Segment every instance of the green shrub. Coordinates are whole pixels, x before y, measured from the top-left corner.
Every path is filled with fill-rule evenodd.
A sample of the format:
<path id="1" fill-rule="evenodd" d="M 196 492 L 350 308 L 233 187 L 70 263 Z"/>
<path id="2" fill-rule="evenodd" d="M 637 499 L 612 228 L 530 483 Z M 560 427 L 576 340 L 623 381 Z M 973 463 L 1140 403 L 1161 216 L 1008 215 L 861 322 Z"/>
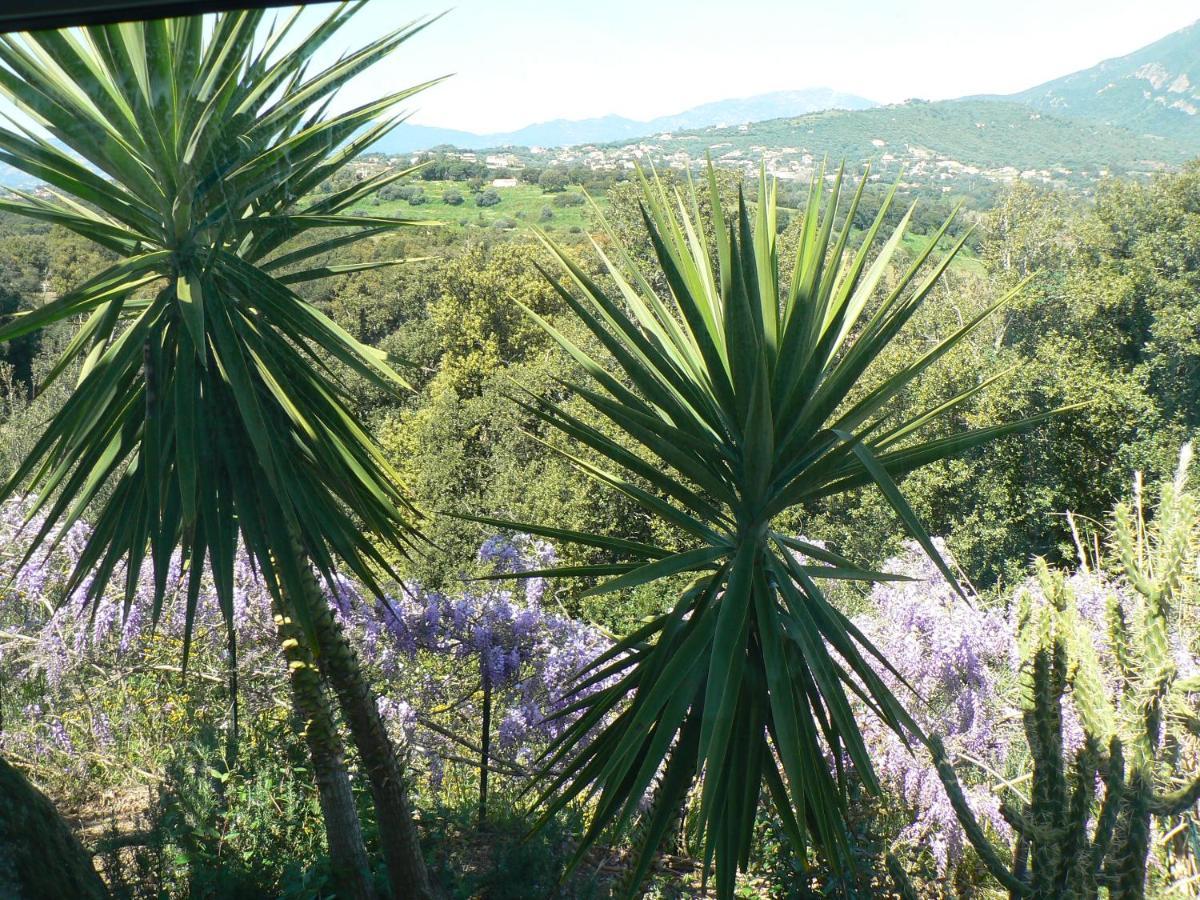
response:
<path id="1" fill-rule="evenodd" d="M 473 803 L 437 807 L 425 815 L 427 829 L 424 844 L 430 869 L 448 897 L 457 900 L 482 897 L 488 900 L 521 900 L 552 897 L 564 900 L 587 900 L 610 896 L 602 878 L 590 871 L 583 872 L 560 884 L 560 879 L 583 823 L 577 812 L 568 812 L 553 819 L 544 830 L 526 837 L 531 822 L 512 806 L 495 810 L 489 822 L 481 828 L 476 820 L 476 810 Z"/>
<path id="2" fill-rule="evenodd" d="M 132 836 L 136 845 L 122 853 L 117 848 L 130 843 L 130 836 L 114 833 L 101 843 L 104 873 L 116 897 L 140 900 L 163 896 L 239 900 L 265 897 L 308 898 L 322 895 L 329 878 L 323 823 L 316 790 L 308 773 L 305 750 L 283 715 L 245 731 L 236 762 L 230 762 L 223 746 L 223 736 L 207 725 L 189 740 L 166 745 L 165 777 L 155 802 L 144 816 L 145 830 Z"/>

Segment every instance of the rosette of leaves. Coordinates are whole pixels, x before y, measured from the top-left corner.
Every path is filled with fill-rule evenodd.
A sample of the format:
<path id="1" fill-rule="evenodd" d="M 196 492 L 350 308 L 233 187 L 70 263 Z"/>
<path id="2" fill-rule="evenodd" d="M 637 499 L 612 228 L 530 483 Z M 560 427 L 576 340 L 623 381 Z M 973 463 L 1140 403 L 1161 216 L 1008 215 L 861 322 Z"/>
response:
<path id="1" fill-rule="evenodd" d="M 395 124 L 389 110 L 427 85 L 404 89 L 336 116 L 323 115 L 341 86 L 392 51 L 424 25 L 395 30 L 313 74 L 311 59 L 362 5 L 342 4 L 293 47 L 285 48 L 299 13 L 261 38 L 262 11 L 142 22 L 0 37 L 0 92 L 52 136 L 14 126 L 0 129 L 0 160 L 45 182 L 49 189 L 0 199 L 0 209 L 67 228 L 116 253 L 118 261 L 80 286 L 2 325 L 0 340 L 10 340 L 61 321 L 80 325 L 40 388 L 71 373 L 78 379 L 72 395 L 1 490 L 3 498 L 32 485 L 44 523 L 30 553 L 54 530 L 63 533 L 94 504 L 94 529 L 74 568 L 67 593 L 91 576 L 89 596 L 97 601 L 120 560 L 128 559 L 127 596 L 130 601 L 145 563 L 156 572 L 158 612 L 171 551 L 181 546 L 193 574 L 189 603 L 194 604 L 205 562 L 210 563 L 225 617 L 232 616 L 234 550 L 239 535 L 272 584 L 281 581 L 301 593 L 296 538 L 324 573 L 332 573 L 335 556 L 368 584 L 376 582 L 370 564 L 384 561 L 372 537 L 394 544 L 411 536 L 412 511 L 384 459 L 350 411 L 344 376 L 352 373 L 387 391 L 404 384 L 381 353 L 359 343 L 291 289 L 296 284 L 389 261 L 305 268 L 304 261 L 407 222 L 345 214 L 355 202 L 407 173 L 393 170 L 311 200 L 312 191 Z M 321 232 L 332 234 L 287 251 L 289 241 Z"/>
<path id="2" fill-rule="evenodd" d="M 340 89 L 426 26 L 422 21 L 391 30 L 321 68 L 315 59 L 364 4 L 342 2 L 304 33 L 300 9 L 267 27 L 261 10 L 0 36 L 0 92 L 38 126 L 0 128 L 0 160 L 46 183 L 46 190 L 0 198 L 0 210 L 64 227 L 110 250 L 118 261 L 84 283 L 0 326 L 0 340 L 10 340 L 57 323 L 71 323 L 75 331 L 42 385 L 74 376 L 75 388 L 0 492 L 0 500 L 32 489 L 31 514 L 44 522 L 29 546 L 31 556 L 87 513 L 93 526 L 62 595 L 82 587 L 94 610 L 123 562 L 126 616 L 144 571 L 155 579 L 151 619 L 160 618 L 173 554 L 181 551 L 185 566 L 183 660 L 185 670 L 205 570 L 209 570 L 230 638 L 231 673 L 236 673 L 233 619 L 235 550 L 243 545 L 272 593 L 295 691 L 295 703 L 314 761 L 332 850 L 347 878 L 338 895 L 370 896 L 366 863 L 338 735 L 313 658 L 337 693 L 370 780 L 392 880 L 414 897 L 429 893 L 399 765 L 352 649 L 340 633 L 314 577 L 314 567 L 333 588 L 335 568 L 348 569 L 377 594 L 389 551 L 406 554 L 416 536 L 416 515 L 395 474 L 353 410 L 353 379 L 390 392 L 405 386 L 383 353 L 361 344 L 293 290 L 296 284 L 397 261 L 317 266 L 323 255 L 407 223 L 404 219 L 353 216 L 351 206 L 409 172 L 389 170 L 321 195 L 315 191 L 397 124 L 397 105 L 428 85 L 403 88 L 337 114 L 329 112 Z"/>
<path id="3" fill-rule="evenodd" d="M 855 694 L 897 731 L 919 731 L 874 669 L 884 661 L 857 628 L 827 601 L 818 584 L 824 579 L 886 579 L 835 553 L 776 531 L 771 522 L 788 508 L 874 484 L 948 579 L 954 579 L 895 483 L 903 474 L 1033 424 L 1037 418 L 921 442 L 919 433 L 991 380 L 909 419 L 892 416 L 894 399 L 1008 299 L 1007 295 L 890 377 L 864 387 L 863 374 L 920 307 L 966 238 L 934 262 L 947 222 L 909 265 L 897 270 L 894 259 L 912 212 L 878 245 L 895 190 L 857 242 L 852 227 L 863 186 L 855 192 L 837 232 L 842 173 L 826 197 L 824 173 L 813 184 L 794 259 L 778 259 L 775 190 L 763 174 L 754 210 L 741 197 L 732 216 L 724 214 L 710 165 L 711 232 L 706 231 L 695 184 L 672 195 L 657 177 L 642 177 L 641 207 L 659 273 L 643 273 L 609 228 L 604 249 L 595 244 L 611 288 L 594 280 L 548 237 L 541 239 L 566 272 L 565 282 L 547 273 L 564 302 L 610 357 L 595 358 L 545 319 L 529 311 L 577 363 L 585 378 L 568 386 L 608 424 L 598 428 L 549 398 L 523 401 L 530 411 L 605 462 L 564 451 L 585 472 L 636 502 L 644 512 L 686 538 L 683 550 L 526 523 L 488 522 L 603 550 L 617 561 L 587 568 L 555 568 L 535 575 L 608 577 L 588 592 L 612 592 L 683 574 L 693 579 L 671 609 L 621 640 L 580 675 L 579 686 L 616 676 L 616 683 L 567 707 L 581 716 L 556 740 L 543 761 L 541 788 L 547 817 L 583 795 L 595 801 L 577 859 L 601 836 L 627 830 L 652 784 L 655 799 L 638 831 L 643 842 L 629 884 L 639 884 L 685 797 L 698 781 L 706 867 L 714 862 L 719 895 L 732 897 L 737 869 L 747 866 L 760 793 L 768 794 L 802 860 L 811 839 L 837 861 L 849 855 L 844 822 L 848 758 L 869 790 L 878 786 L 848 695 Z"/>

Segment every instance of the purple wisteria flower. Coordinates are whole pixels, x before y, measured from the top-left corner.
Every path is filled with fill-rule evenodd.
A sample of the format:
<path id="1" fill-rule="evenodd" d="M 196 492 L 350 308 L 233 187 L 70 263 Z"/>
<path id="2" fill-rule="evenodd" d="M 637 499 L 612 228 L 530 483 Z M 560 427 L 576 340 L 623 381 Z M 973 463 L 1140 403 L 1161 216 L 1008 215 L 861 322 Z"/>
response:
<path id="1" fill-rule="evenodd" d="M 73 743 L 61 719 L 56 717 L 48 722 L 48 728 L 53 746 L 58 750 L 68 755 L 74 755 L 76 751 Z"/>
<path id="2" fill-rule="evenodd" d="M 951 759 L 979 768 L 1002 771 L 1014 730 L 1004 722 L 1009 712 L 999 691 L 994 672 L 1009 662 L 1015 643 L 1005 616 L 982 608 L 977 597 L 969 602 L 955 592 L 917 543 L 909 541 L 899 556 L 885 562 L 883 571 L 907 576 L 914 581 L 877 583 L 870 595 L 872 611 L 854 622 L 911 687 L 912 691 L 883 666 L 876 666 L 880 676 L 907 707 L 922 731 L 942 735 Z M 863 731 L 884 790 L 899 797 L 914 817 L 898 839 L 928 849 L 942 874 L 962 856 L 966 839 L 935 770 L 925 756 L 915 754 L 898 735 L 873 716 L 864 715 Z M 999 798 L 985 784 L 966 787 L 967 798 L 977 816 L 1007 840 L 1011 829 L 1000 813 Z M 934 541 L 944 559 L 951 559 L 943 540 Z"/>
<path id="3" fill-rule="evenodd" d="M 413 705 L 425 711 L 452 705 L 459 728 L 468 732 L 480 721 L 479 697 L 470 694 L 455 701 L 447 695 L 449 682 L 426 675 L 414 682 L 405 675 L 416 667 L 403 665 L 400 660 L 424 658 L 432 666 L 459 663 L 462 678 L 479 686 L 485 678 L 492 692 L 497 732 L 493 750 L 516 761 L 530 756 L 533 747 L 554 737 L 572 722 L 572 717 L 554 717 L 565 706 L 579 669 L 610 645 L 594 628 L 546 612 L 541 603 L 547 584 L 543 578 L 515 579 L 525 590 L 511 591 L 508 582 L 467 582 L 457 596 L 423 591 L 418 584 L 404 584 L 397 593 L 375 603 L 372 615 L 357 623 L 358 644 L 368 662 L 378 667 L 383 676 L 403 682 Z M 553 566 L 558 557 L 550 544 L 519 535 L 489 538 L 482 546 L 477 557 L 491 573 L 516 575 Z M 445 744 L 445 735 L 421 733 L 424 747 L 460 756 L 462 748 Z M 604 688 L 606 682 L 590 687 L 588 692 Z"/>
<path id="4" fill-rule="evenodd" d="M 478 555 L 479 561 L 491 567 L 498 573 L 506 573 L 519 571 L 522 566 L 523 558 L 520 548 L 515 540 L 502 535 L 497 535 L 488 538 L 481 546 Z"/>
<path id="5" fill-rule="evenodd" d="M 462 760 L 478 742 L 483 677 L 489 682 L 495 732 L 492 752 L 513 763 L 526 762 L 579 715 L 558 715 L 573 701 L 578 672 L 611 644 L 596 628 L 546 610 L 547 580 L 520 574 L 552 567 L 558 559 L 553 545 L 524 535 L 488 539 L 477 556 L 487 571 L 518 576 L 507 582 L 464 581 L 459 589 L 439 593 L 407 582 L 386 597 L 369 597 L 358 581 L 341 575 L 324 585 L 326 599 L 377 684 L 380 714 L 397 738 L 427 760 L 428 787 L 438 790 L 447 760 Z M 185 624 L 183 597 L 191 576 L 177 553 L 169 562 L 165 603 L 153 628 L 153 571 L 146 565 L 127 608 L 122 565 L 112 573 L 111 587 L 94 606 L 84 602 L 87 584 L 67 596 L 65 589 L 74 564 L 89 535 L 86 524 L 76 524 L 51 554 L 41 549 L 21 568 L 22 548 L 41 525 L 36 517 L 26 524 L 26 508 L 11 503 L 0 509 L 0 578 L 7 578 L 5 625 L 17 624 L 32 640 L 6 644 L 5 670 L 20 677 L 41 676 L 46 686 L 45 703 L 23 710 L 21 730 L 0 735 L 6 749 L 23 740 L 24 755 L 73 754 L 85 738 L 96 752 L 118 754 L 126 734 L 103 708 L 79 701 L 81 680 L 93 676 L 96 662 L 119 669 L 135 667 L 149 655 L 177 645 Z M 240 549 L 235 559 L 232 617 L 243 689 L 270 671 L 279 672 L 276 688 L 287 682 L 278 645 L 271 597 L 247 555 Z M 193 653 L 219 665 L 227 661 L 227 629 L 210 575 L 203 574 L 196 611 Z M 270 691 L 244 691 L 243 703 L 273 704 Z M 611 680 L 589 687 L 585 693 L 605 688 Z M 471 737 L 467 744 L 453 738 L 456 733 Z"/>
<path id="6" fill-rule="evenodd" d="M 92 734 L 100 750 L 106 750 L 112 747 L 115 743 L 111 721 L 108 715 L 101 710 L 92 717 Z"/>

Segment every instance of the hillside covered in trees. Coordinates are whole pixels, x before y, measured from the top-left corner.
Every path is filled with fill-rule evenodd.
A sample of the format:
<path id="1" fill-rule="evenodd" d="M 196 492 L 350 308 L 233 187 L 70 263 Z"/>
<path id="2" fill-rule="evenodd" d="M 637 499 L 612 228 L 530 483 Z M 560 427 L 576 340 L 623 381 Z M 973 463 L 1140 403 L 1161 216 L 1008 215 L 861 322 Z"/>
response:
<path id="1" fill-rule="evenodd" d="M 0 892 L 15 896 L 210 897 L 1187 897 L 1200 877 L 1200 486 L 1192 447 L 1200 433 L 1200 162 L 1185 145 L 993 101 L 913 103 L 672 134 L 669 143 L 715 165 L 612 167 L 442 148 L 413 158 L 371 153 L 382 115 L 412 95 L 403 88 L 361 108 L 322 107 L 343 82 L 433 33 L 417 22 L 321 65 L 318 49 L 360 12 L 357 4 L 326 9 L 313 44 L 286 51 L 268 43 L 258 12 L 0 40 L 0 92 L 45 120 L 55 142 L 0 128 L 0 157 L 44 186 L 0 198 L 0 770 Z M 980 171 L 943 184 L 946 159 Z M 122 77 L 130 53 L 146 81 Z"/>

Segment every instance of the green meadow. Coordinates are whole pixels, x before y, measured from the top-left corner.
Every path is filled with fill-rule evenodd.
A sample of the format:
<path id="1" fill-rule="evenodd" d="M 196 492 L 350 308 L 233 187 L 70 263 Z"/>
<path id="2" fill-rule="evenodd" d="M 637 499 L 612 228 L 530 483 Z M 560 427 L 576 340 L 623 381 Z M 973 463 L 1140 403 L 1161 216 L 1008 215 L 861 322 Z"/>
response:
<path id="1" fill-rule="evenodd" d="M 549 233 L 561 235 L 576 234 L 589 228 L 590 207 L 581 187 L 572 185 L 562 192 L 548 193 L 537 185 L 519 184 L 515 186 L 494 188 L 485 182 L 481 189 L 475 190 L 466 182 L 413 180 L 411 184 L 422 189 L 423 202 L 415 204 L 403 199 L 383 199 L 369 198 L 355 205 L 351 212 L 361 211 L 362 215 L 377 215 L 410 219 L 438 224 L 459 231 L 469 232 L 479 230 L 507 231 L 536 224 Z M 479 205 L 477 200 L 492 190 L 499 199 L 492 205 Z M 460 204 L 447 203 L 445 197 L 449 192 L 463 198 Z M 597 198 L 602 205 L 605 199 Z"/>

